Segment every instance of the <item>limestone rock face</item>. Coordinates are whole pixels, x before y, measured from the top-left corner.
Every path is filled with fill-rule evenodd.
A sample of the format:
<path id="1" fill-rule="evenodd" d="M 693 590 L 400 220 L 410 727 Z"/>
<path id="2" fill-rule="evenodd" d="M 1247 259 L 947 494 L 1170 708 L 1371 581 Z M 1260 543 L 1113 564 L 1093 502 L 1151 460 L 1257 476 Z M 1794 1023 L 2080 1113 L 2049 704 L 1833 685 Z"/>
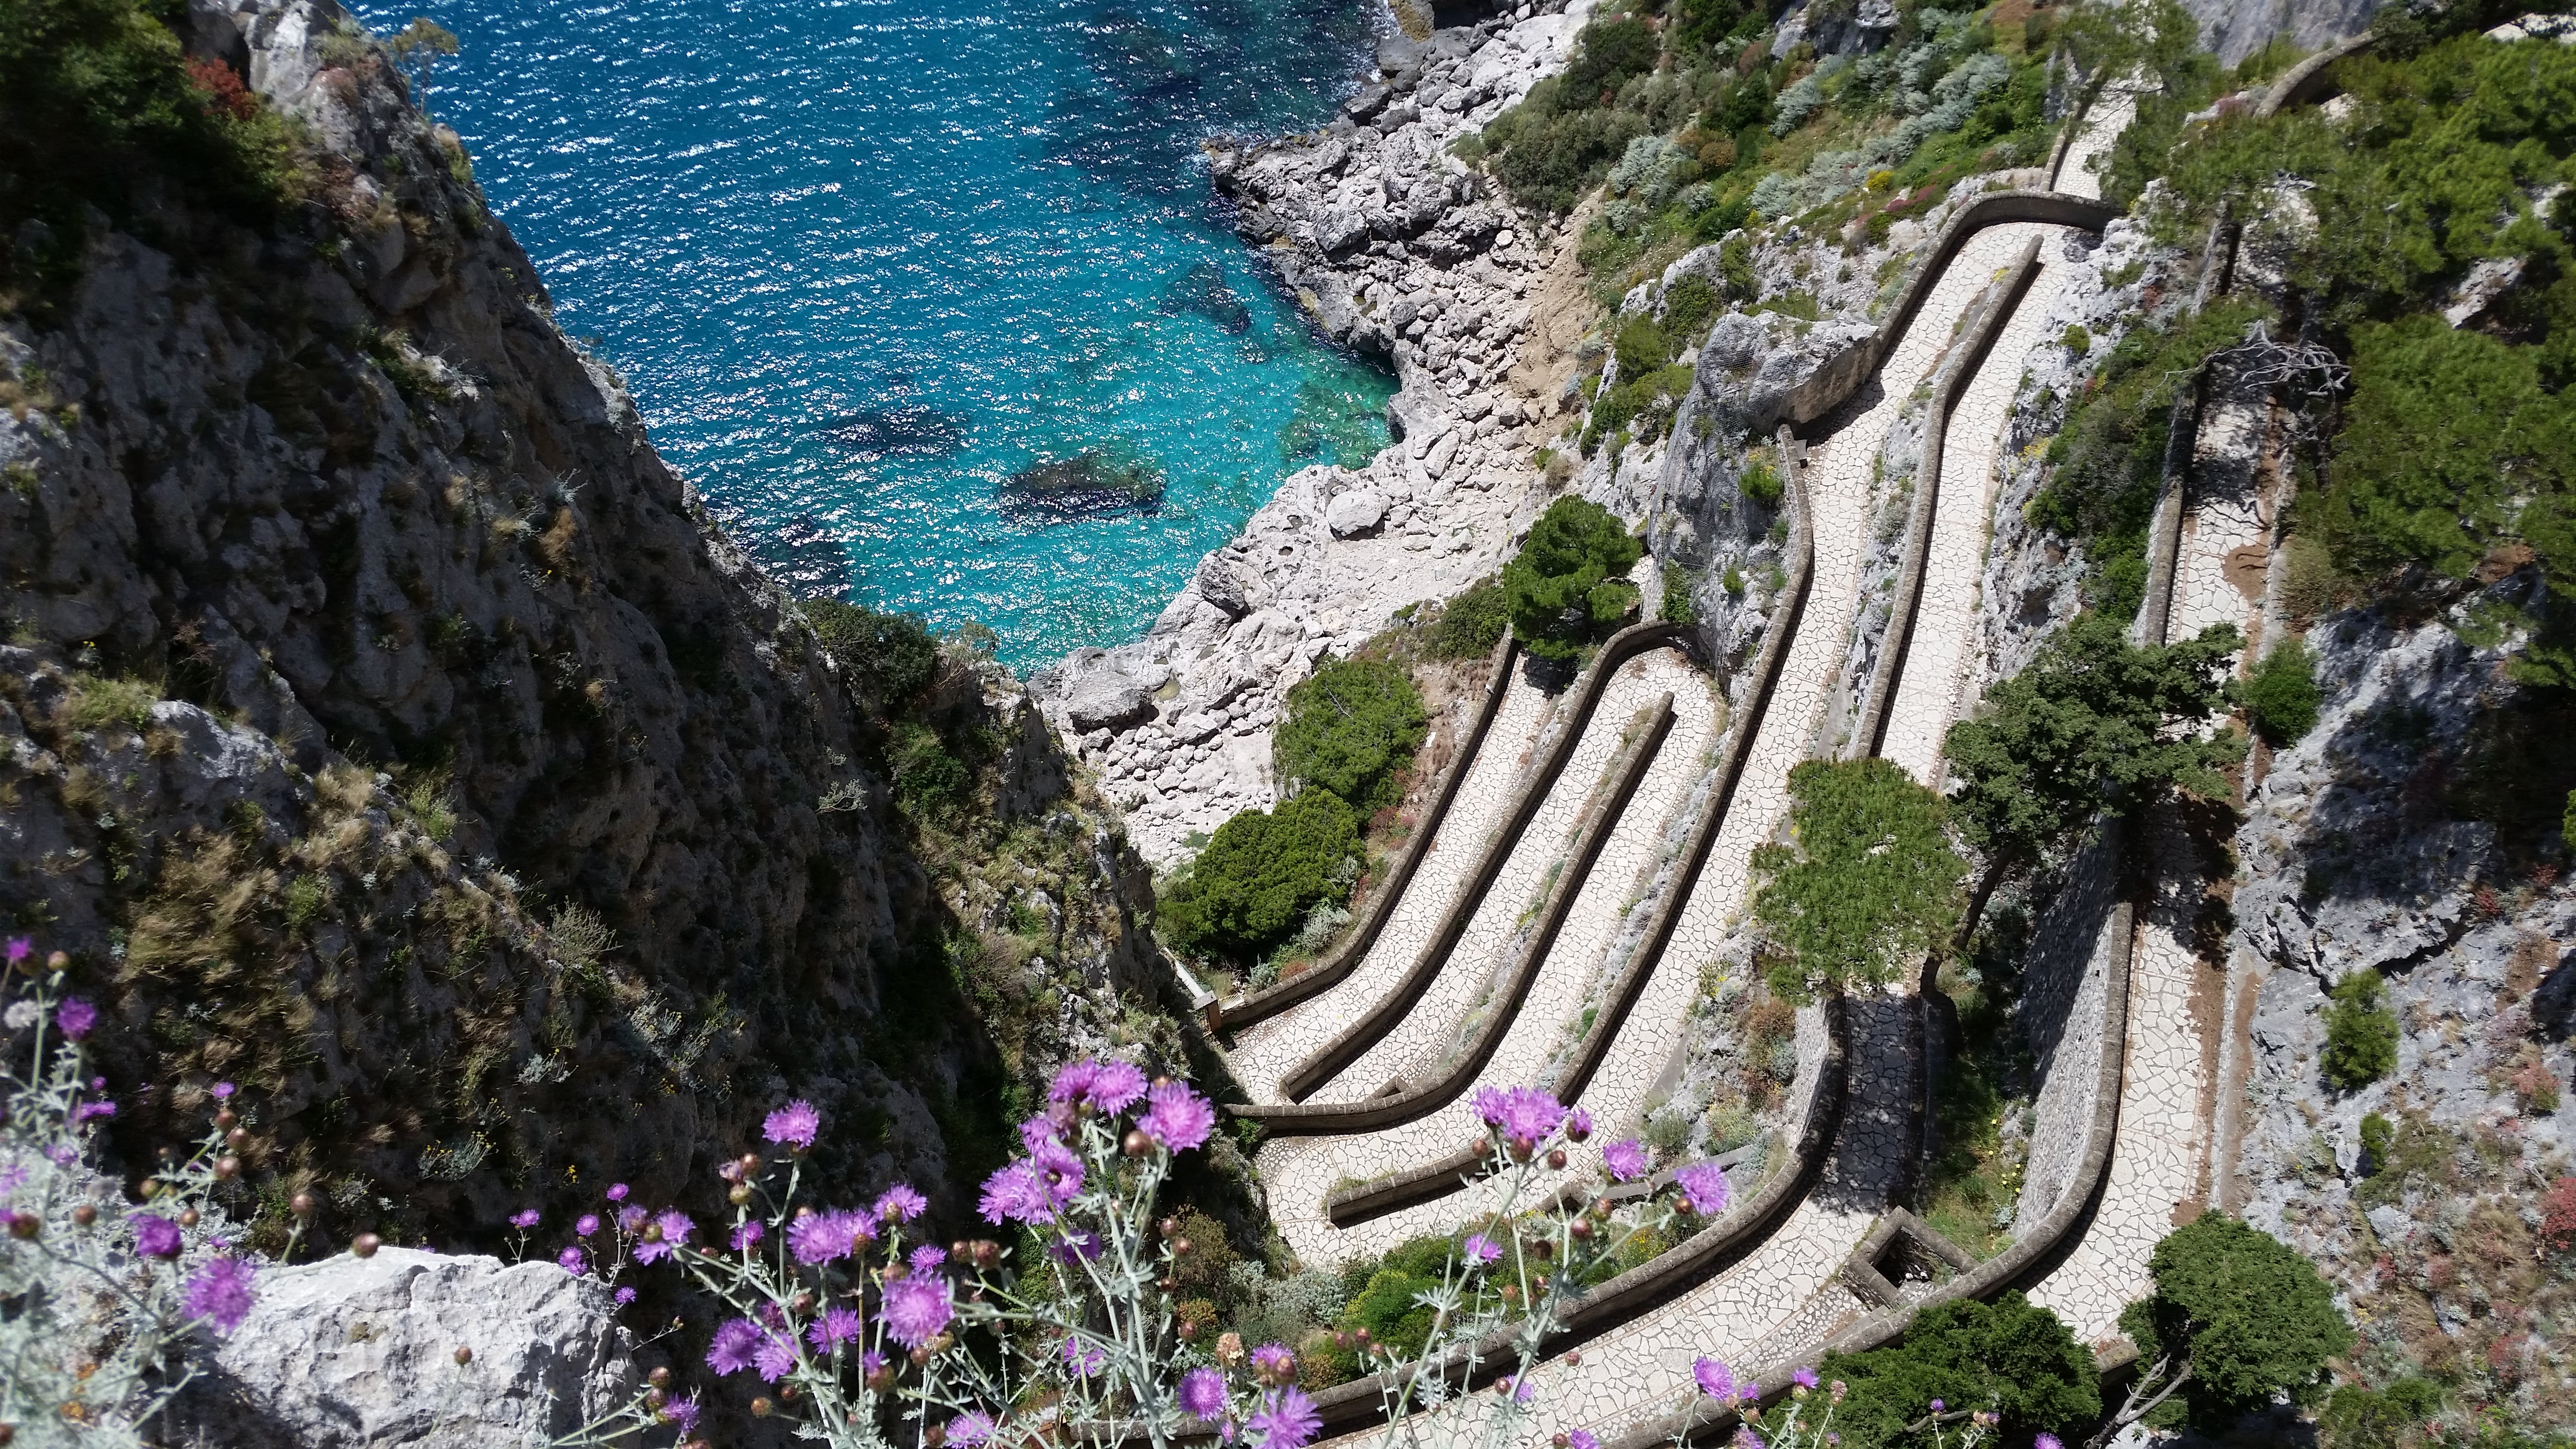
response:
<path id="1" fill-rule="evenodd" d="M 2234 65 L 2276 36 L 2287 36 L 2304 51 L 2314 51 L 2364 31 L 2385 0 L 2184 0 L 2184 7 L 2199 22 L 2203 45 L 2216 52 L 2223 64 Z"/>
<path id="2" fill-rule="evenodd" d="M 447 1256 L 389 1247 L 364 1260 L 348 1256 L 262 1272 L 256 1305 L 238 1330 L 223 1341 L 212 1372 L 183 1399 L 179 1416 L 207 1449 L 447 1449 L 546 1441 L 615 1408 L 635 1387 L 629 1335 L 617 1325 L 608 1284 L 539 1261 L 510 1266 L 485 1256 Z M 472 1349 L 471 1362 L 457 1365 L 457 1349 Z"/>
<path id="3" fill-rule="evenodd" d="M 1345 493 L 1333 500 L 1326 512 L 1326 526 L 1334 538 L 1349 538 L 1377 530 L 1390 505 L 1386 496 L 1373 490 L 1361 489 Z"/>

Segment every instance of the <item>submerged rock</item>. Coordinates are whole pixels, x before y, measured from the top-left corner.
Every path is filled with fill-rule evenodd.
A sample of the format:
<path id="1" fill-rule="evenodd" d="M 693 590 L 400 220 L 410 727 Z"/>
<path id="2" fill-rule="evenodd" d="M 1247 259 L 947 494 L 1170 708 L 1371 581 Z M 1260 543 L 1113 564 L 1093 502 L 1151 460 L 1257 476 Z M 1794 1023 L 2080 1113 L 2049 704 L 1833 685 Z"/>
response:
<path id="1" fill-rule="evenodd" d="M 1248 333 L 1252 322 L 1249 310 L 1229 286 L 1221 266 L 1204 260 L 1169 279 L 1162 290 L 1157 309 L 1165 315 L 1195 314 L 1207 318 L 1228 334 Z"/>
<path id="2" fill-rule="evenodd" d="M 1165 486 L 1161 468 L 1149 460 L 1115 456 L 1103 450 L 1086 449 L 1071 458 L 1033 464 L 1012 475 L 1001 487 L 1000 496 L 1005 512 L 1051 521 L 1130 511 L 1152 513 L 1159 509 Z"/>

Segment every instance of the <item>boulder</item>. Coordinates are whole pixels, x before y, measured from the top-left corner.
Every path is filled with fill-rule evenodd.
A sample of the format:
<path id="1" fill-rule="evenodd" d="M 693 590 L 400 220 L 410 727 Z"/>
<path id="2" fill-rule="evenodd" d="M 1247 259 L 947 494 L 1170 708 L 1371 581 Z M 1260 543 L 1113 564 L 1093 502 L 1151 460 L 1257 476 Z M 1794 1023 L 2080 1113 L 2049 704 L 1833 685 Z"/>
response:
<path id="1" fill-rule="evenodd" d="M 1325 524 L 1335 538 L 1350 538 L 1375 531 L 1381 524 L 1391 503 L 1385 495 L 1374 490 L 1361 489 L 1346 493 L 1333 500 L 1326 511 Z"/>
<path id="2" fill-rule="evenodd" d="M 507 1265 L 485 1256 L 449 1256 L 387 1246 L 367 1260 L 345 1255 L 315 1263 L 265 1269 L 250 1316 L 223 1341 L 209 1372 L 191 1387 L 178 1409 L 192 1434 L 183 1441 L 221 1449 L 464 1449 L 470 1446 L 548 1441 L 614 1409 L 636 1388 L 629 1334 L 616 1324 L 610 1286 L 599 1278 L 570 1275 L 549 1261 Z M 472 1349 L 471 1362 L 458 1364 L 457 1350 Z"/>

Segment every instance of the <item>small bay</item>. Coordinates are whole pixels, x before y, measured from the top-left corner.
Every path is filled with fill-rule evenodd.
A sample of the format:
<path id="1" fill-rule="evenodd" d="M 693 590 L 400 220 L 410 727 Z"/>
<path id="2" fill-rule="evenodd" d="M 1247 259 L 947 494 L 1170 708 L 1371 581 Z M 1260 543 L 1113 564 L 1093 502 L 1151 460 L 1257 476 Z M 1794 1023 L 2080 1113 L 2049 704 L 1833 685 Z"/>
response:
<path id="1" fill-rule="evenodd" d="M 1367 0 L 823 0 L 440 1 L 425 7 L 361 6 L 379 36 L 424 13 L 457 34 L 462 53 L 439 62 L 426 95 L 432 115 L 462 134 L 488 198 L 542 270 L 562 325 L 625 377 L 663 455 L 701 490 L 730 530 L 791 588 L 996 630 L 1003 659 L 1023 668 L 1138 634 L 1195 567 L 1300 465 L 1362 461 L 1382 443 L 1391 376 L 1319 343 L 1224 222 L 1198 151 L 1204 138 L 1271 134 L 1319 125 L 1349 88 L 1371 39 Z"/>

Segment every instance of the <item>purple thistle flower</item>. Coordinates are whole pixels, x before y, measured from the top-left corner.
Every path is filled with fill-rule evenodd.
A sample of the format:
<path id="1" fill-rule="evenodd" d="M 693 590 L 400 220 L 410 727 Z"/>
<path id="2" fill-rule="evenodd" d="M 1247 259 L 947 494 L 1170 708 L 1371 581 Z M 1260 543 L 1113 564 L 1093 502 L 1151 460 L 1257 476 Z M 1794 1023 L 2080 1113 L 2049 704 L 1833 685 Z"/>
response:
<path id="1" fill-rule="evenodd" d="M 1250 1356 L 1252 1365 L 1257 1372 L 1275 1378 L 1286 1376 L 1293 1371 L 1293 1354 L 1285 1345 L 1274 1342 L 1261 1345 L 1253 1349 Z"/>
<path id="2" fill-rule="evenodd" d="M 1198 1367 L 1185 1374 L 1178 1388 L 1178 1400 L 1184 1411 L 1202 1422 L 1213 1422 L 1223 1415 L 1227 1401 L 1226 1385 L 1222 1374 L 1214 1368 Z"/>
<path id="3" fill-rule="evenodd" d="M 933 1245 L 925 1244 L 914 1249 L 908 1256 L 909 1266 L 916 1272 L 929 1272 L 938 1268 L 947 1260 L 947 1251 Z"/>
<path id="4" fill-rule="evenodd" d="M 1605 1145 L 1602 1151 L 1605 1169 L 1614 1181 L 1624 1182 L 1636 1180 L 1646 1175 L 1650 1165 L 1649 1154 L 1636 1138 L 1625 1138 Z"/>
<path id="5" fill-rule="evenodd" d="M 1731 1369 L 1721 1360 L 1707 1356 L 1700 1356 L 1694 1361 L 1693 1376 L 1701 1391 L 1709 1397 L 1724 1403 L 1734 1401 L 1738 1387 Z"/>
<path id="6" fill-rule="evenodd" d="M 1147 1083 L 1141 1071 L 1130 1063 L 1114 1059 L 1097 1063 L 1085 1096 L 1092 1105 L 1105 1112 L 1120 1113 L 1146 1095 Z"/>
<path id="7" fill-rule="evenodd" d="M 575 1226 L 576 1237 L 587 1238 L 595 1234 L 601 1226 L 601 1219 L 595 1214 L 582 1214 L 576 1221 Z"/>
<path id="8" fill-rule="evenodd" d="M 2033 1449 L 2064 1449 L 2063 1442 L 2054 1434 L 2043 1432 L 2035 1437 Z"/>
<path id="9" fill-rule="evenodd" d="M 989 1416 L 977 1411 L 968 1411 L 950 1420 L 946 1429 L 946 1443 L 968 1449 L 988 1443 L 993 1436 L 995 1425 Z"/>
<path id="10" fill-rule="evenodd" d="M 860 1367 L 863 1378 L 873 1376 L 886 1369 L 887 1361 L 883 1354 L 875 1350 L 867 1350 L 860 1355 Z"/>
<path id="11" fill-rule="evenodd" d="M 1501 1123 L 1505 1109 L 1506 1097 L 1500 1089 L 1487 1085 L 1476 1089 L 1472 1101 L 1480 1119 L 1489 1126 L 1497 1126 Z"/>
<path id="12" fill-rule="evenodd" d="M 628 1197 L 630 1189 L 625 1182 L 612 1183 L 606 1191 L 605 1196 L 606 1200 L 612 1203 L 621 1203 Z"/>
<path id="13" fill-rule="evenodd" d="M 884 1288 L 881 1316 L 888 1332 L 907 1348 L 918 1348 L 939 1334 L 955 1318 L 950 1285 L 944 1277 L 933 1275 L 910 1275 Z"/>
<path id="14" fill-rule="evenodd" d="M 1056 1123 L 1046 1116 L 1040 1115 L 1026 1119 L 1018 1126 L 1024 1152 L 1035 1153 L 1043 1145 L 1053 1143 L 1060 1145 L 1060 1134 Z"/>
<path id="15" fill-rule="evenodd" d="M 1483 1234 L 1471 1234 L 1463 1241 L 1462 1250 L 1468 1261 L 1478 1265 L 1489 1265 L 1498 1261 L 1502 1255 L 1501 1246 Z"/>
<path id="16" fill-rule="evenodd" d="M 1501 1119 L 1496 1125 L 1506 1138 L 1526 1152 L 1555 1133 L 1565 1120 L 1565 1108 L 1549 1093 L 1532 1087 L 1514 1087 L 1505 1092 Z"/>
<path id="17" fill-rule="evenodd" d="M 79 998 L 67 998 L 57 1007 L 55 1024 L 65 1038 L 76 1042 L 84 1038 L 94 1027 L 98 1014 L 94 1006 Z"/>
<path id="18" fill-rule="evenodd" d="M 1184 1083 L 1173 1082 L 1152 1088 L 1148 1095 L 1150 1106 L 1138 1120 L 1138 1126 L 1157 1143 L 1174 1152 L 1197 1149 L 1206 1142 L 1214 1121 L 1214 1106 Z"/>
<path id="19" fill-rule="evenodd" d="M 613 1296 L 617 1305 L 621 1307 L 629 1305 L 635 1301 L 638 1292 L 633 1286 L 625 1286 L 617 1289 Z"/>
<path id="20" fill-rule="evenodd" d="M 1736 1433 L 1730 1441 L 1730 1449 L 1767 1449 L 1766 1441 L 1749 1426 L 1739 1426 Z"/>
<path id="21" fill-rule="evenodd" d="M 749 1318 L 734 1318 L 720 1325 L 715 1332 L 705 1358 L 705 1363 L 719 1375 L 730 1375 L 751 1366 L 753 1352 L 764 1337 L 759 1326 Z"/>
<path id="22" fill-rule="evenodd" d="M 796 1219 L 787 1231 L 791 1252 L 799 1263 L 813 1266 L 850 1256 L 857 1251 L 860 1243 L 874 1241 L 877 1235 L 875 1223 L 863 1210 L 834 1210 Z"/>
<path id="23" fill-rule="evenodd" d="M 859 1314 L 852 1309 L 835 1307 L 826 1309 L 808 1328 L 805 1336 L 818 1352 L 831 1353 L 842 1343 L 857 1340 L 862 1326 Z"/>
<path id="24" fill-rule="evenodd" d="M 657 1414 L 662 1421 L 676 1426 L 684 1438 L 693 1431 L 701 1412 L 697 1398 L 693 1395 L 667 1400 Z"/>
<path id="25" fill-rule="evenodd" d="M 114 1117 L 118 1106 L 112 1101 L 103 1100 L 82 1103 L 75 1107 L 71 1116 L 71 1125 L 78 1126 L 96 1118 Z"/>
<path id="26" fill-rule="evenodd" d="M 1798 1387 L 1812 1390 L 1817 1387 L 1820 1378 L 1812 1367 L 1801 1367 L 1793 1372 L 1792 1377 L 1793 1384 Z"/>
<path id="27" fill-rule="evenodd" d="M 908 1222 L 926 1211 L 927 1201 L 908 1184 L 898 1183 L 890 1187 L 876 1202 L 875 1211 L 882 1218 L 897 1222 Z"/>
<path id="28" fill-rule="evenodd" d="M 1577 1106 L 1569 1111 L 1566 1121 L 1566 1129 L 1569 1137 L 1576 1141 L 1581 1141 L 1589 1137 L 1593 1130 L 1593 1122 L 1588 1110 Z"/>
<path id="29" fill-rule="evenodd" d="M 1599 1449 L 1599 1442 L 1596 1436 L 1584 1429 L 1574 1429 L 1567 1432 L 1568 1449 Z"/>
<path id="30" fill-rule="evenodd" d="M 541 1218 L 539 1210 L 530 1207 L 514 1214 L 508 1219 L 509 1225 L 522 1230 L 532 1229 L 539 1225 Z"/>
<path id="31" fill-rule="evenodd" d="M 747 1220 L 732 1229 L 729 1238 L 730 1246 L 737 1252 L 754 1249 L 765 1237 L 764 1225 L 755 1220 Z"/>
<path id="32" fill-rule="evenodd" d="M 755 1370 L 766 1383 L 775 1383 L 795 1368 L 797 1357 L 792 1341 L 765 1335 L 754 1351 L 753 1356 Z"/>
<path id="33" fill-rule="evenodd" d="M 1930 1412 L 1937 1414 L 1944 1412 L 1946 1408 L 1945 1401 L 1935 1398 L 1929 1404 Z"/>
<path id="34" fill-rule="evenodd" d="M 1058 1070 L 1050 1085 L 1049 1097 L 1050 1103 L 1070 1105 L 1087 1095 L 1100 1066 L 1096 1061 L 1086 1059 L 1068 1063 Z"/>
<path id="35" fill-rule="evenodd" d="M 137 1252 L 145 1256 L 167 1259 L 178 1257 L 183 1243 L 181 1230 L 175 1221 L 150 1212 L 139 1212 L 129 1216 L 128 1220 L 135 1233 Z"/>
<path id="36" fill-rule="evenodd" d="M 199 1267 L 186 1286 L 182 1309 L 187 1318 L 209 1322 L 221 1333 L 229 1335 L 238 1328 L 251 1309 L 256 1296 L 253 1286 L 254 1270 L 248 1262 L 225 1255 L 211 1259 Z"/>
<path id="37" fill-rule="evenodd" d="M 218 1102 L 225 1101 L 235 1094 L 236 1089 L 235 1084 L 229 1081 L 217 1081 L 210 1090 L 210 1095 Z"/>
<path id="38" fill-rule="evenodd" d="M 562 1250 L 555 1261 L 562 1270 L 571 1275 L 580 1276 L 587 1271 L 587 1259 L 580 1248 L 568 1246 Z"/>
<path id="39" fill-rule="evenodd" d="M 690 1218 L 675 1209 L 667 1209 L 653 1220 L 660 1233 L 659 1239 L 638 1242 L 634 1255 L 638 1263 L 649 1264 L 671 1256 L 686 1243 L 695 1226 Z"/>
<path id="40" fill-rule="evenodd" d="M 15 966 L 32 955 L 32 938 L 22 936 L 8 939 L 6 950 L 6 958 L 9 965 Z"/>
<path id="41" fill-rule="evenodd" d="M 1284 1387 L 1265 1394 L 1258 1409 L 1247 1420 L 1247 1428 L 1264 1449 L 1304 1449 L 1321 1427 L 1321 1420 L 1310 1398 L 1296 1387 Z"/>
<path id="42" fill-rule="evenodd" d="M 1030 1225 L 1053 1222 L 1055 1205 L 1034 1168 L 1027 1161 L 1012 1161 L 994 1173 L 985 1181 L 978 1210 L 989 1223 L 998 1224 L 1008 1220 Z"/>
<path id="43" fill-rule="evenodd" d="M 1048 1253 L 1058 1261 L 1068 1267 L 1077 1267 L 1084 1262 L 1099 1259 L 1103 1250 L 1098 1236 L 1088 1231 L 1076 1230 L 1065 1234 L 1049 1244 Z"/>
<path id="44" fill-rule="evenodd" d="M 1681 1188 L 1690 1211 L 1702 1216 L 1712 1216 L 1724 1212 L 1731 1202 L 1731 1188 L 1723 1170 L 1712 1163 L 1697 1163 L 1678 1169 L 1673 1180 Z"/>
<path id="45" fill-rule="evenodd" d="M 1063 1342 L 1061 1351 L 1069 1372 L 1078 1378 L 1088 1378 L 1099 1372 L 1107 1364 L 1105 1351 L 1095 1348 L 1085 1348 L 1076 1336 L 1068 1335 Z"/>
<path id="46" fill-rule="evenodd" d="M 639 1205 L 630 1204 L 619 1209 L 616 1217 L 619 1228 L 626 1233 L 632 1234 L 641 1230 L 649 1214 Z"/>
<path id="47" fill-rule="evenodd" d="M 1054 1207 L 1062 1207 L 1078 1197 L 1084 1185 L 1085 1173 L 1083 1162 L 1061 1143 L 1051 1140 L 1037 1146 L 1031 1152 L 1030 1165 L 1048 1192 Z"/>
<path id="48" fill-rule="evenodd" d="M 811 1101 L 797 1099 L 765 1115 L 762 1128 L 764 1139 L 773 1144 L 784 1144 L 801 1151 L 812 1146 L 819 1130 L 819 1116 Z"/>

